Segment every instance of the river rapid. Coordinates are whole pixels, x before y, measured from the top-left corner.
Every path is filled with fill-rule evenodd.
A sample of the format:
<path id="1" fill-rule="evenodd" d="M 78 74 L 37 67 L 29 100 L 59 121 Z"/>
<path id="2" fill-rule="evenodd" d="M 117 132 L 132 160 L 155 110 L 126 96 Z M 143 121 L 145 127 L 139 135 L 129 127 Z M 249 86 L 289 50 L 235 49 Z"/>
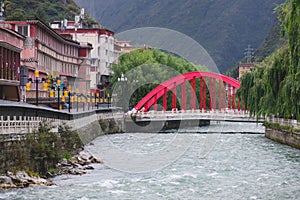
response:
<path id="1" fill-rule="evenodd" d="M 56 177 L 52 180 L 57 186 L 40 186 L 21 189 L 4 190 L 0 191 L 0 200 L 14 199 L 23 200 L 27 199 L 32 200 L 38 199 L 43 200 L 53 199 L 58 200 L 136 199 L 275 199 L 300 199 L 300 151 L 291 147 L 273 142 L 264 136 L 264 128 L 261 124 L 241 123 L 224 123 L 213 123 L 208 127 L 193 128 L 183 129 L 176 133 L 129 133 L 108 135 L 99 137 L 92 141 L 92 145 L 87 145 L 85 150 L 103 160 L 105 164 L 94 164 L 95 169 L 82 176 L 66 175 Z"/>

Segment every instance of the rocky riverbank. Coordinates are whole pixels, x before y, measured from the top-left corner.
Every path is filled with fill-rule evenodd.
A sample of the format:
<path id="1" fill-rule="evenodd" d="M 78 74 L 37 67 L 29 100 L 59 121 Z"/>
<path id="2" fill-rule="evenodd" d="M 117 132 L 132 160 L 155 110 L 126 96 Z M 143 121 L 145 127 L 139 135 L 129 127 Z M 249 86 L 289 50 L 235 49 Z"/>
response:
<path id="1" fill-rule="evenodd" d="M 24 188 L 27 187 L 41 185 L 47 186 L 56 185 L 47 179 L 52 177 L 64 174 L 81 175 L 86 174 L 88 170 L 93 170 L 94 168 L 91 164 L 98 163 L 102 163 L 102 161 L 98 159 L 84 151 L 81 151 L 79 154 L 74 156 L 69 159 L 63 158 L 58 164 L 57 162 L 56 168 L 47 172 L 46 177 L 40 177 L 36 174 L 26 170 L 22 170 L 11 172 L 13 171 L 7 171 L 6 175 L 0 176 L 0 189 Z"/>
<path id="2" fill-rule="evenodd" d="M 86 174 L 88 169 L 89 170 L 93 170 L 94 168 L 91 164 L 98 163 L 102 163 L 102 161 L 98 159 L 84 151 L 81 151 L 78 155 L 74 156 L 70 159 L 65 159 L 67 158 L 62 159 L 56 166 L 56 169 L 52 171 L 47 172 L 46 177 L 49 178 L 59 175 L 67 174 L 78 175 Z"/>

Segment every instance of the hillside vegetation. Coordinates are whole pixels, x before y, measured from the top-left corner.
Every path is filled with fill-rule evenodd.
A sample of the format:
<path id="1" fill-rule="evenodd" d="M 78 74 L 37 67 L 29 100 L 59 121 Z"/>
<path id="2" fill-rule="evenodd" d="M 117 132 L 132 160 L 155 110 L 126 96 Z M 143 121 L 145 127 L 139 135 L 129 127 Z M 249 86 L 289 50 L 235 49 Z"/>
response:
<path id="1" fill-rule="evenodd" d="M 7 20 L 20 20 L 39 19 L 47 23 L 64 19 L 66 19 L 74 21 L 75 15 L 78 15 L 80 13 L 80 9 L 73 0 L 4 0 L 5 6 L 5 11 L 4 15 Z M 99 23 L 94 19 L 93 19 L 86 14 L 85 16 L 86 20 L 85 21 L 85 25 L 89 26 Z"/>
<path id="2" fill-rule="evenodd" d="M 299 0 L 290 0 L 278 7 L 277 10 L 279 14 L 279 18 L 281 25 L 281 30 L 282 36 L 287 38 L 287 43 L 281 48 L 277 50 L 270 56 L 266 58 L 262 65 L 257 68 L 251 73 L 246 73 L 241 80 L 241 87 L 238 91 L 238 94 L 242 99 L 252 114 L 259 115 L 274 115 L 278 117 L 281 117 L 300 120 L 300 59 L 300 5 Z"/>
<path id="3" fill-rule="evenodd" d="M 166 0 L 162 1 L 158 0 L 149 1 L 139 0 L 108 0 L 75 0 L 80 6 L 86 8 L 90 14 L 101 23 L 118 33 L 130 29 L 144 27 L 160 27 L 173 29 L 189 36 L 202 45 L 210 54 L 218 66 L 220 71 L 224 72 L 243 58 L 244 54 L 244 50 L 249 43 L 255 50 L 262 44 L 276 17 L 273 10 L 277 5 L 284 2 L 284 0 L 216 0 L 211 1 L 205 0 L 188 0 L 182 1 Z"/>

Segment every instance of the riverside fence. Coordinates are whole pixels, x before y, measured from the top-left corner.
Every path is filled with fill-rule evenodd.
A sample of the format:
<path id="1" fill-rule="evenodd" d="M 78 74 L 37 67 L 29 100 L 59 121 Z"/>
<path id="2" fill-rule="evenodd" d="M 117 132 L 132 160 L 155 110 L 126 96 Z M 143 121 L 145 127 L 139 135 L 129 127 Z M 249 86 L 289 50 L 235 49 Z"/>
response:
<path id="1" fill-rule="evenodd" d="M 43 107 L 39 107 L 27 104 L 23 104 L 4 104 L 0 105 L 0 135 L 2 139 L 7 140 L 11 140 L 18 139 L 22 138 L 25 134 L 31 132 L 39 127 L 40 122 L 45 121 L 49 122 L 55 127 L 53 131 L 55 131 L 59 125 L 67 125 L 75 129 L 79 129 L 93 122 L 98 121 L 101 119 L 123 119 L 123 113 L 117 108 L 102 108 L 94 110 L 79 112 L 70 113 L 66 111 L 60 111 Z"/>

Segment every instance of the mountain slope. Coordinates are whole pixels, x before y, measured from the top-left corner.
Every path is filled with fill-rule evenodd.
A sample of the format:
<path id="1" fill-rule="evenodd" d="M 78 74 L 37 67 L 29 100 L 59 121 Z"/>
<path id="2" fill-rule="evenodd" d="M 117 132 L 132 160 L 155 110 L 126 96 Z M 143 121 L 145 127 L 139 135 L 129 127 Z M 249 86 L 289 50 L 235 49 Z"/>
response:
<path id="1" fill-rule="evenodd" d="M 219 67 L 220 71 L 224 72 L 242 58 L 244 49 L 250 44 L 255 48 L 260 46 L 268 32 L 276 16 L 273 11 L 276 4 L 284 2 L 284 0 L 203 0 L 181 0 L 177 1 L 173 0 L 166 0 L 162 1 L 156 0 L 149 1 L 143 0 L 112 0 L 108 1 L 102 0 L 90 0 L 88 4 L 86 0 L 75 0 L 76 3 L 87 10 L 91 16 L 97 19 L 100 23 L 118 33 L 130 29 L 140 27 L 160 27 L 169 28 L 183 33 L 191 37 L 201 44 L 211 55 Z"/>
<path id="2" fill-rule="evenodd" d="M 80 7 L 72 0 L 5 0 L 5 10 L 4 15 L 6 20 L 23 20 L 36 19 L 38 18 L 46 23 L 48 23 L 55 20 L 59 21 L 60 20 L 66 19 L 74 21 L 75 15 L 78 15 L 80 11 Z M 90 15 L 85 14 L 85 25 L 90 26 L 93 24 L 99 24 L 96 20 L 88 16 Z"/>

